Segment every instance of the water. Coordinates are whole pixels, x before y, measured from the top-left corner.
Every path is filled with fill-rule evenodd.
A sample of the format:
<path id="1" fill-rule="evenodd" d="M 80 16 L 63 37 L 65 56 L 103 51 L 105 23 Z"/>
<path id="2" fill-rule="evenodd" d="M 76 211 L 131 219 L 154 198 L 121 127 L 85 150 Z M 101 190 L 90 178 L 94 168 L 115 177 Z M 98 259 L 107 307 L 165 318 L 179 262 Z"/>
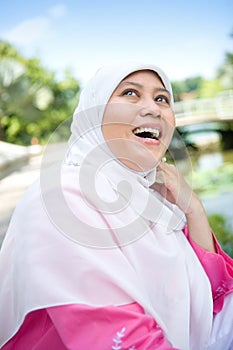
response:
<path id="1" fill-rule="evenodd" d="M 227 219 L 227 221 L 231 228 L 233 234 L 233 166 L 233 150 L 228 151 L 220 151 L 212 153 L 203 154 L 197 157 L 195 166 L 194 167 L 195 171 L 200 172 L 207 170 L 206 173 L 207 175 L 210 170 L 214 176 L 216 176 L 215 186 L 213 185 L 213 190 L 211 191 L 207 188 L 199 193 L 208 215 L 213 214 L 220 214 Z"/>
<path id="2" fill-rule="evenodd" d="M 228 226 L 233 234 L 233 150 L 221 151 L 221 147 L 215 143 L 213 147 L 213 151 L 211 151 L 211 147 L 205 148 L 204 146 L 201 151 L 189 153 L 190 157 L 185 160 L 181 160 L 177 162 L 180 170 L 198 194 L 205 208 L 208 215 L 219 214 L 225 218 Z"/>

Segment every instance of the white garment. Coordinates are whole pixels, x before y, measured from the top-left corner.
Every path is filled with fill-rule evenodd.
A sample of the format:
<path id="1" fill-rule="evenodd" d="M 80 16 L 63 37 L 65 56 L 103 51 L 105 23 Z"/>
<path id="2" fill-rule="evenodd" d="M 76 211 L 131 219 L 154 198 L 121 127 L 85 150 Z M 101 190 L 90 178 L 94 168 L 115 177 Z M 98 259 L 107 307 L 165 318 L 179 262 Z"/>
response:
<path id="1" fill-rule="evenodd" d="M 220 313 L 215 315 L 213 321 L 213 325 L 210 339 L 207 350 L 233 350 L 233 292 L 224 297 L 224 303 L 223 308 Z"/>
<path id="2" fill-rule="evenodd" d="M 164 331 L 169 341 L 176 347 L 183 350 L 205 349 L 211 332 L 213 307 L 210 283 L 200 263 L 182 231 L 185 223 L 184 214 L 175 206 L 165 200 L 157 193 L 148 188 L 154 180 L 156 172 L 154 169 L 147 174 L 138 173 L 129 169 L 116 160 L 104 143 L 101 128 L 104 107 L 115 88 L 124 77 L 137 70 L 150 69 L 158 73 L 162 79 L 166 88 L 171 91 L 170 83 L 163 72 L 153 65 L 130 64 L 119 67 L 102 68 L 90 82 L 81 94 L 79 106 L 75 113 L 71 129 L 72 133 L 65 164 L 58 162 L 48 169 L 42 168 L 40 180 L 33 184 L 16 208 L 0 254 L 0 334 L 0 345 L 4 344 L 19 328 L 26 314 L 33 310 L 51 306 L 78 303 L 93 305 L 122 305 L 136 301 L 143 306 L 146 312 L 154 317 Z"/>

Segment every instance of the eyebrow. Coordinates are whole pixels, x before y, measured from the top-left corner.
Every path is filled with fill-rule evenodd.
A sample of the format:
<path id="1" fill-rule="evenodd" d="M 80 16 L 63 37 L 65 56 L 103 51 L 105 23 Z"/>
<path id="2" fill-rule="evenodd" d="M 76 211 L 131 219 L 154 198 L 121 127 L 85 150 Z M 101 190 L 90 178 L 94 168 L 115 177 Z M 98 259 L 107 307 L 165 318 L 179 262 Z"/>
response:
<path id="1" fill-rule="evenodd" d="M 124 81 L 120 83 L 119 86 L 119 87 L 123 87 L 128 85 L 132 85 L 139 88 L 144 88 L 144 86 L 138 83 L 133 82 L 129 81 Z M 168 94 L 169 96 L 171 95 L 169 91 L 170 90 L 168 90 L 165 88 L 155 88 L 155 91 L 160 92 L 158 91 L 163 92 L 164 92 Z"/>

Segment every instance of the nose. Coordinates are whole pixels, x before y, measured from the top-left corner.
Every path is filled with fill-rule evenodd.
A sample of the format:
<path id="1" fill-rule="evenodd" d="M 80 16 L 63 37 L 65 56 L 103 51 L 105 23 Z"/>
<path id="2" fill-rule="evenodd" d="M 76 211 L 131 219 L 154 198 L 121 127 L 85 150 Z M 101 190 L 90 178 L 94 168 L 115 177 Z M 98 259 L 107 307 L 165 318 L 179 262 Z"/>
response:
<path id="1" fill-rule="evenodd" d="M 161 117 L 161 112 L 160 108 L 156 102 L 153 99 L 149 98 L 148 98 L 143 101 L 143 103 L 141 100 L 140 107 L 140 116 L 144 117 L 146 116 L 157 117 Z"/>

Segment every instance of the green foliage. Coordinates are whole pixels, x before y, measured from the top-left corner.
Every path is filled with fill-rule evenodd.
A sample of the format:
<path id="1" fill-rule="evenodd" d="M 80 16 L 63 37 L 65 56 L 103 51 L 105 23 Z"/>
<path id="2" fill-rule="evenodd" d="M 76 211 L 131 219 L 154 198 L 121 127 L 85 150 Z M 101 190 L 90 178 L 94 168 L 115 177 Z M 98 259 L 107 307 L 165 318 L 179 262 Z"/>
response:
<path id="1" fill-rule="evenodd" d="M 214 97 L 220 92 L 224 90 L 224 88 L 221 82 L 221 80 L 216 78 L 217 79 L 209 80 L 204 80 L 198 90 L 197 95 L 198 98 L 209 98 Z"/>
<path id="2" fill-rule="evenodd" d="M 219 67 L 217 74 L 218 79 L 220 80 L 225 89 L 232 89 L 233 87 L 233 53 L 227 52 L 226 52 L 225 56 L 225 60 L 221 67 Z"/>
<path id="3" fill-rule="evenodd" d="M 211 227 L 223 250 L 229 255 L 233 258 L 233 235 L 227 222 L 226 218 L 218 214 L 213 214 L 208 216 L 208 219 Z"/>
<path id="4" fill-rule="evenodd" d="M 192 173 L 191 178 L 187 180 L 192 186 L 196 193 L 204 193 L 209 196 L 211 195 L 215 195 L 221 192 L 229 191 L 233 191 L 233 164 L 226 162 L 220 166 L 215 168 L 215 170 L 209 169 L 204 170 L 195 172 Z"/>
<path id="5" fill-rule="evenodd" d="M 14 58 L 20 61 L 24 61 L 23 57 L 19 54 L 15 48 L 7 42 L 5 41 L 0 40 L 0 57 L 3 58 Z"/>
<path id="6" fill-rule="evenodd" d="M 191 96 L 193 97 L 197 96 L 196 95 L 196 90 L 197 92 L 200 88 L 203 82 L 203 78 L 199 76 L 195 76 L 197 77 L 190 77 L 185 79 L 181 81 L 176 81 L 172 82 L 172 85 L 174 96 L 175 101 L 181 101 L 183 98 L 185 94 L 192 94 Z M 194 96 L 193 95 L 194 91 L 195 92 Z"/>
<path id="7" fill-rule="evenodd" d="M 185 89 L 184 81 L 173 81 L 172 84 L 172 86 L 174 98 L 175 101 L 181 101 L 182 99 L 182 94 L 184 93 Z"/>
<path id="8" fill-rule="evenodd" d="M 72 76 L 71 72 L 65 70 L 63 80 L 57 81 L 55 77 L 55 73 L 50 71 L 42 66 L 39 60 L 35 58 L 27 59 L 20 55 L 12 45 L 6 42 L 0 41 L 0 137 L 2 140 L 13 143 L 28 145 L 33 142 L 43 143 L 47 141 L 50 135 L 57 127 L 61 123 L 72 115 L 74 108 L 77 103 L 77 95 L 80 89 L 79 84 Z M 69 130 L 66 131 L 68 136 Z"/>
<path id="9" fill-rule="evenodd" d="M 203 80 L 203 78 L 199 76 L 194 77 L 188 78 L 184 80 L 185 88 L 185 92 L 189 93 L 190 92 L 198 90 L 202 84 Z"/>
<path id="10" fill-rule="evenodd" d="M 213 79 L 207 80 L 199 76 L 194 77 L 190 77 L 180 81 L 173 81 L 172 85 L 174 96 L 175 101 L 180 101 L 184 99 L 201 98 L 209 98 L 214 97 L 220 92 L 233 88 L 233 52 L 226 52 L 224 61 L 218 69 L 216 75 Z M 233 38 L 233 33 L 231 33 L 231 37 Z"/>
<path id="11" fill-rule="evenodd" d="M 231 162 L 227 162 L 214 169 L 207 169 L 200 171 L 194 172 L 187 180 L 194 190 L 195 192 L 199 194 L 201 198 L 214 198 L 216 201 L 216 197 L 225 193 L 232 192 L 233 188 L 233 165 Z M 208 215 L 208 219 L 211 227 L 213 231 L 221 245 L 224 251 L 232 257 L 233 257 L 233 236 L 231 224 L 227 218 L 217 213 Z"/>
<path id="12" fill-rule="evenodd" d="M 74 108 L 77 103 L 77 95 L 80 88 L 78 83 L 69 71 L 64 72 L 64 77 L 62 81 L 56 81 L 55 73 L 42 66 L 40 60 L 36 58 L 25 59 L 10 43 L 0 40 L 0 139 L 10 142 L 26 145 L 36 141 L 40 143 L 46 142 L 50 134 L 59 124 L 72 115 Z M 233 73 L 233 53 L 226 51 L 224 62 L 219 68 L 214 79 L 210 80 L 206 80 L 199 76 L 189 77 L 181 81 L 176 81 L 172 82 L 175 101 L 179 101 L 185 99 L 213 97 L 221 91 L 225 89 L 232 89 Z"/>

